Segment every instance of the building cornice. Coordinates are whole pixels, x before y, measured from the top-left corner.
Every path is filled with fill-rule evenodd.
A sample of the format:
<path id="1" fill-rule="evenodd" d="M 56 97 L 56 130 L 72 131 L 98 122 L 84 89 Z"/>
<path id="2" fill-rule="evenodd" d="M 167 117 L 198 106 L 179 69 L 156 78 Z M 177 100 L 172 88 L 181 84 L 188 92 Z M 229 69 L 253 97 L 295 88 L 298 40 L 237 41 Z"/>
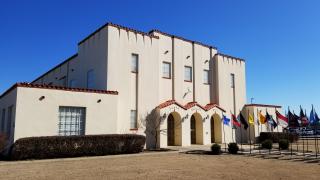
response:
<path id="1" fill-rule="evenodd" d="M 127 27 L 116 24 L 109 22 L 100 27 L 92 33 L 79 42 L 78 45 L 82 44 L 84 42 L 89 39 L 89 38 L 93 36 L 104 28 L 108 26 L 110 26 L 114 27 L 128 31 L 135 33 L 140 34 L 144 36 L 148 36 L 148 37 L 157 39 L 160 37 L 152 35 L 148 33 L 147 33 L 137 30 Z"/>
<path id="2" fill-rule="evenodd" d="M 174 100 L 169 100 L 165 102 L 157 106 L 157 107 L 161 109 L 169 106 L 173 104 L 174 104 L 180 107 L 185 110 L 187 110 L 195 106 L 197 106 L 204 110 L 205 111 L 207 111 L 211 109 L 216 107 L 217 108 L 224 112 L 226 112 L 225 110 L 218 105 L 216 104 L 210 103 L 204 106 L 202 106 L 196 102 L 190 102 L 185 105 L 183 105 L 179 103 Z"/>
<path id="3" fill-rule="evenodd" d="M 230 55 L 219 53 L 217 53 L 216 56 L 220 56 L 228 58 L 234 59 L 245 62 L 245 60 L 241 58 L 235 57 Z"/>
<path id="4" fill-rule="evenodd" d="M 0 96 L 0 99 L 9 93 L 13 90 L 19 87 L 30 88 L 46 89 L 51 90 L 56 90 L 67 91 L 76 92 L 93 93 L 103 94 L 118 95 L 118 91 L 102 90 L 89 89 L 81 88 L 71 88 L 59 86 L 55 86 L 38 84 L 33 84 L 24 82 L 22 83 L 17 83 L 15 84 L 6 91 Z"/>
<path id="5" fill-rule="evenodd" d="M 155 33 L 153 32 L 159 33 L 163 35 L 178 39 L 182 40 L 183 41 L 189 42 L 191 43 L 200 45 L 205 47 L 210 48 L 217 50 L 217 47 L 216 47 L 209 45 L 199 42 L 190 40 L 183 37 L 178 36 L 171 34 L 155 29 L 150 31 L 149 30 L 149 34 Z"/>

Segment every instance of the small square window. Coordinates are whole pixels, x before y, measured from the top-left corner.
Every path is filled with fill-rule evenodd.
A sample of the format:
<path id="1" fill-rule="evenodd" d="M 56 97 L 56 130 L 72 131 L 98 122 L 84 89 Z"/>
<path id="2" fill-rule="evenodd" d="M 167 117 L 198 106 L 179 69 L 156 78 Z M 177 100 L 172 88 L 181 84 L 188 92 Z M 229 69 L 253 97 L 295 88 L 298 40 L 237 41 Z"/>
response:
<path id="1" fill-rule="evenodd" d="M 131 59 L 131 72 L 136 73 L 138 72 L 138 58 L 139 58 L 137 54 L 132 54 Z"/>
<path id="2" fill-rule="evenodd" d="M 204 77 L 203 82 L 205 84 L 209 84 L 210 83 L 209 80 L 209 70 L 204 70 L 204 72 L 203 76 L 204 74 L 203 79 Z"/>
<path id="3" fill-rule="evenodd" d="M 131 110 L 130 117 L 130 129 L 136 129 L 137 127 L 137 111 L 135 110 Z"/>
<path id="4" fill-rule="evenodd" d="M 171 63 L 167 62 L 163 62 L 163 77 L 166 78 L 171 78 Z"/>
<path id="5" fill-rule="evenodd" d="M 185 66 L 185 81 L 191 82 L 192 80 L 192 67 L 188 66 Z"/>
<path id="6" fill-rule="evenodd" d="M 235 76 L 232 72 L 231 74 L 231 88 L 234 88 L 235 86 Z"/>

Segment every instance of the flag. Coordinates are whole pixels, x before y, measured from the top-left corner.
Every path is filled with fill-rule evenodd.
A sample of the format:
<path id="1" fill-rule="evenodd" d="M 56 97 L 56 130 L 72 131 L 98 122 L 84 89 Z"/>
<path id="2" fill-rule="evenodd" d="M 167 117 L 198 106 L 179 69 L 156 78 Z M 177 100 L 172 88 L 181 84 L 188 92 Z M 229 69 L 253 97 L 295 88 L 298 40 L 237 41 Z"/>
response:
<path id="1" fill-rule="evenodd" d="M 265 124 L 266 122 L 266 117 L 261 114 L 261 110 L 259 113 L 259 120 L 261 124 Z"/>
<path id="2" fill-rule="evenodd" d="M 250 125 L 254 125 L 254 118 L 250 112 L 249 115 L 248 121 Z"/>
<path id="3" fill-rule="evenodd" d="M 301 126 L 307 126 L 309 124 L 308 119 L 304 112 L 303 111 L 301 105 L 300 108 L 300 118 L 299 118 L 301 122 Z"/>
<path id="4" fill-rule="evenodd" d="M 270 116 L 268 112 L 266 112 L 266 118 L 268 123 L 274 128 L 278 127 L 277 126 L 277 124 L 271 115 Z"/>
<path id="5" fill-rule="evenodd" d="M 223 123 L 224 125 L 228 125 L 229 126 L 230 119 L 228 118 L 224 115 L 223 116 Z"/>
<path id="6" fill-rule="evenodd" d="M 276 110 L 276 116 L 279 122 L 279 126 L 280 125 L 283 127 L 287 127 L 288 125 L 288 118 L 286 117 L 281 114 Z"/>
<path id="7" fill-rule="evenodd" d="M 320 119 L 315 111 L 315 124 L 318 125 L 319 125 Z"/>
<path id="8" fill-rule="evenodd" d="M 241 112 L 240 113 L 240 121 L 244 126 L 245 131 L 248 127 L 248 124 Z"/>
<path id="9" fill-rule="evenodd" d="M 296 128 L 294 127 L 299 127 L 299 121 L 298 123 L 299 116 L 295 115 L 297 114 L 291 113 L 290 109 L 288 112 L 288 124 L 290 128 L 294 128 L 292 127 Z"/>
<path id="10" fill-rule="evenodd" d="M 313 125 L 315 124 L 315 112 L 313 107 L 312 105 L 312 109 L 310 113 L 309 120 L 310 124 Z"/>
<path id="11" fill-rule="evenodd" d="M 233 113 L 232 116 L 232 124 L 235 129 L 237 125 L 237 127 L 241 127 L 241 125 L 238 121 L 235 115 Z"/>

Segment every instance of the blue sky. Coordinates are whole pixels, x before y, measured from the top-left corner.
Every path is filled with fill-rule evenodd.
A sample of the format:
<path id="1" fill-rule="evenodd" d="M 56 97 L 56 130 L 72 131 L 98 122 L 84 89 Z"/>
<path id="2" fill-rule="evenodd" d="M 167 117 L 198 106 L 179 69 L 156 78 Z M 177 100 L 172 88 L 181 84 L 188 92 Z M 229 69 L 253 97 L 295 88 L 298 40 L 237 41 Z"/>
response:
<path id="1" fill-rule="evenodd" d="M 147 32 L 152 29 L 157 29 L 174 34 L 216 46 L 220 52 L 246 59 L 247 96 L 248 102 L 254 97 L 254 103 L 279 104 L 285 107 L 289 106 L 297 110 L 300 104 L 305 108 L 309 109 L 313 103 L 320 113 L 319 79 L 320 52 L 320 1 L 312 0 L 301 1 L 287 0 L 278 1 L 274 0 L 265 1 L 247 0 L 238 1 L 234 0 L 205 0 L 201 1 L 183 0 L 146 1 L 138 0 L 107 1 L 81 0 L 58 1 L 60 0 L 45 1 L 1 0 L 0 5 L 0 63 L 0 93 L 16 82 L 30 81 L 73 54 L 77 52 L 77 43 L 100 26 L 107 22 L 112 22 Z"/>

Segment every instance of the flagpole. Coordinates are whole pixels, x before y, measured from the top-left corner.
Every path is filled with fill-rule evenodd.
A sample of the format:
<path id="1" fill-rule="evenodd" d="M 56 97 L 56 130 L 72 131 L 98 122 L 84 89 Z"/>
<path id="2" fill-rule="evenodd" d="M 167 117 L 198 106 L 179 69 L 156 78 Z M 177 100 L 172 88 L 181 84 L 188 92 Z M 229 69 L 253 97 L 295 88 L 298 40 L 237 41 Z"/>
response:
<path id="1" fill-rule="evenodd" d="M 250 154 L 251 156 L 251 132 L 250 134 L 251 128 L 250 130 L 251 123 L 249 123 L 249 142 Z M 249 119 L 249 108 L 248 110 L 247 119 Z"/>
<path id="2" fill-rule="evenodd" d="M 223 124 L 223 132 L 224 140 L 225 148 L 225 153 L 227 148 L 226 147 L 225 131 L 224 128 L 225 123 L 224 125 L 224 116 L 222 111 Z"/>
<path id="3" fill-rule="evenodd" d="M 307 148 L 306 152 L 308 153 L 308 139 L 310 138 L 305 139 L 307 140 Z M 307 118 L 306 109 L 305 110 L 305 117 Z M 309 126 L 309 120 L 308 118 L 307 121 L 308 125 L 306 126 Z"/>
<path id="4" fill-rule="evenodd" d="M 258 136 L 259 134 L 258 138 L 259 136 L 258 143 L 259 154 L 261 154 L 261 150 L 260 137 L 260 133 L 259 129 L 261 125 L 259 114 L 259 110 L 257 107 L 257 117 L 259 122 L 258 129 Z"/>
<path id="5" fill-rule="evenodd" d="M 301 113 L 301 110 L 303 114 L 303 111 L 301 105 L 300 106 L 300 117 L 301 125 L 303 128 L 304 124 L 302 120 Z M 303 148 L 303 156 L 305 156 L 304 145 L 304 140 L 303 136 L 305 135 L 302 134 L 301 138 L 302 136 Z"/>
<path id="6" fill-rule="evenodd" d="M 240 141 L 241 145 L 240 143 L 241 147 L 241 152 L 243 150 L 242 147 L 242 126 L 240 121 Z M 241 114 L 241 111 L 240 112 Z"/>
<path id="7" fill-rule="evenodd" d="M 279 131 L 279 127 L 278 129 L 279 123 L 278 123 L 279 121 L 277 116 L 276 114 L 276 118 L 278 125 L 277 126 L 278 142 L 278 146 L 279 146 L 278 148 L 281 156 L 281 151 L 280 147 L 279 142 L 280 141 L 279 136 L 280 138 Z M 277 110 L 275 107 L 275 112 L 277 112 Z"/>

